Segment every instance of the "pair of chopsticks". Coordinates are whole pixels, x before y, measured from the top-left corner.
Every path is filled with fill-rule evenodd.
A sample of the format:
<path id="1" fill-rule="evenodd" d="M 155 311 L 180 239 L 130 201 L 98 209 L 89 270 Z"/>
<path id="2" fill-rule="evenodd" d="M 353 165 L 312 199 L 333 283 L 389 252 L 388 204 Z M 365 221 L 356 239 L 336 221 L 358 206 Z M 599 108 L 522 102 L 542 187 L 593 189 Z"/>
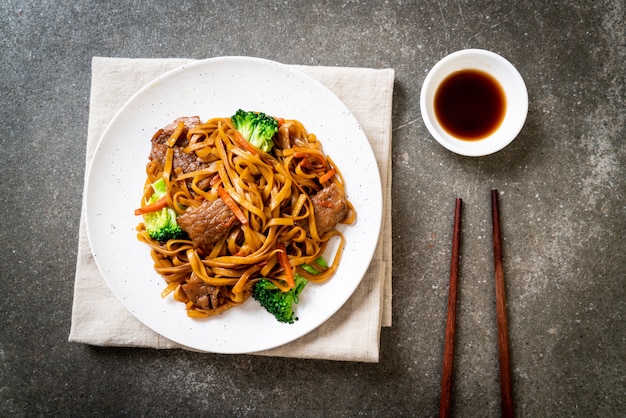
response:
<path id="1" fill-rule="evenodd" d="M 508 334 L 504 280 L 498 198 L 498 191 L 494 189 L 491 194 L 494 260 L 495 270 L 495 285 L 499 356 L 502 417 L 513 417 L 513 408 L 511 376 L 509 357 Z M 456 318 L 456 313 L 459 267 L 461 232 L 462 198 L 457 198 L 455 202 L 454 222 L 452 248 L 447 318 L 444 347 L 443 369 L 440 402 L 440 417 L 449 417 L 451 408 Z"/>

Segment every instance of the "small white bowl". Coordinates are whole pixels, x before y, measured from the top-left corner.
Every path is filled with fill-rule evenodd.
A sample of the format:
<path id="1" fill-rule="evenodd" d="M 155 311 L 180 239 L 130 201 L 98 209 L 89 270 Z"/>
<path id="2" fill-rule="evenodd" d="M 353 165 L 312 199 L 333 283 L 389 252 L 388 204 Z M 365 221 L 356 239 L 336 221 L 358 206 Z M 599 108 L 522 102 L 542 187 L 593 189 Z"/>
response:
<path id="1" fill-rule="evenodd" d="M 421 114 L 425 124 L 431 135 L 443 146 L 449 150 L 461 155 L 470 156 L 483 156 L 497 152 L 512 142 L 520 132 L 525 122 L 528 109 L 528 93 L 523 79 L 515 67 L 508 61 L 499 55 L 489 51 L 478 49 L 468 49 L 455 52 L 443 58 L 430 70 L 422 86 L 420 101 Z M 440 84 L 450 75 L 454 72 L 471 69 L 486 72 L 498 81 L 504 91 L 506 102 L 506 108 L 503 120 L 497 129 L 487 137 L 477 140 L 465 140 L 454 137 L 441 126 L 435 113 L 434 104 L 436 92 Z"/>

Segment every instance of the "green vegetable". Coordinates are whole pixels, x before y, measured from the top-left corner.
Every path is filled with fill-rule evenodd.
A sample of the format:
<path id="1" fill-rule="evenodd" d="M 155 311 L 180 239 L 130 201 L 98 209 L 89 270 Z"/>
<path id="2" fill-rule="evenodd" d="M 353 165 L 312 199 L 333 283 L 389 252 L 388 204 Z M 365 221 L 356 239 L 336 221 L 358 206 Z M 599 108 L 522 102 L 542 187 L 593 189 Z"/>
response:
<path id="1" fill-rule="evenodd" d="M 184 237 L 185 233 L 176 221 L 177 213 L 169 207 L 165 207 L 157 211 L 146 213 L 143 216 L 146 229 L 150 237 L 161 242 L 164 242 L 170 239 L 174 239 Z M 162 178 L 151 184 L 154 191 L 147 204 L 154 203 L 166 195 L 166 183 Z"/>
<path id="2" fill-rule="evenodd" d="M 311 274 L 318 274 L 321 272 L 315 266 L 308 264 L 301 264 L 300 267 L 304 269 L 306 271 Z M 323 257 L 322 255 L 315 260 L 314 261 L 315 264 L 321 268 L 324 269 L 328 268 L 327 262 L 326 261 Z"/>
<path id="3" fill-rule="evenodd" d="M 274 118 L 263 113 L 250 112 L 239 109 L 231 118 L 233 125 L 249 143 L 266 152 L 270 152 L 272 150 L 274 143 L 272 138 L 278 130 L 278 123 Z"/>
<path id="4" fill-rule="evenodd" d="M 298 303 L 300 294 L 308 282 L 305 278 L 297 274 L 294 276 L 295 286 L 287 292 L 283 292 L 269 280 L 265 279 L 259 280 L 254 286 L 252 296 L 270 313 L 280 322 L 292 324 L 299 319 L 294 315 L 293 305 Z"/>

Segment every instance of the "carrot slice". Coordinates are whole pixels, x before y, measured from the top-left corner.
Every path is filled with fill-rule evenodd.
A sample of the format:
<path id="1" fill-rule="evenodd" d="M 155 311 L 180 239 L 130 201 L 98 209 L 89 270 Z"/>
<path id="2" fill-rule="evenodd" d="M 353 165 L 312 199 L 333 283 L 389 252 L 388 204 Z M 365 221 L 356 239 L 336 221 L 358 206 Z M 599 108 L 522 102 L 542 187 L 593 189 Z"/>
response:
<path id="1" fill-rule="evenodd" d="M 210 185 L 213 186 L 219 182 L 221 181 L 221 176 L 220 178 L 219 174 L 215 174 L 211 179 L 210 181 Z"/>
<path id="2" fill-rule="evenodd" d="M 236 202 L 228 193 L 223 187 L 217 187 L 218 194 L 224 203 L 228 206 L 239 221 L 244 225 L 248 224 L 248 220 L 239 206 Z"/>
<path id="3" fill-rule="evenodd" d="M 233 129 L 234 134 L 233 135 L 234 139 L 238 142 L 241 147 L 250 152 L 254 155 L 258 155 L 259 154 L 258 149 L 257 149 L 245 139 L 241 133 L 235 129 Z"/>
<path id="4" fill-rule="evenodd" d="M 156 201 L 140 208 L 135 210 L 135 215 L 142 215 L 147 213 L 154 212 L 158 211 L 168 206 L 168 201 L 167 196 L 163 196 L 163 197 Z"/>
<path id="5" fill-rule="evenodd" d="M 319 181 L 321 184 L 331 179 L 336 173 L 336 169 L 331 169 L 323 175 L 319 177 Z"/>
<path id="6" fill-rule="evenodd" d="M 286 246 L 282 243 L 277 243 L 275 247 L 279 250 L 277 253 L 278 260 L 280 265 L 282 266 L 285 271 L 287 284 L 290 289 L 295 286 L 295 282 L 292 268 L 289 262 L 287 254 Z"/>
<path id="7" fill-rule="evenodd" d="M 293 153 L 294 158 L 310 158 L 313 160 L 317 160 L 321 165 L 325 167 L 326 165 L 326 161 L 322 155 L 315 153 L 310 153 L 299 151 Z"/>

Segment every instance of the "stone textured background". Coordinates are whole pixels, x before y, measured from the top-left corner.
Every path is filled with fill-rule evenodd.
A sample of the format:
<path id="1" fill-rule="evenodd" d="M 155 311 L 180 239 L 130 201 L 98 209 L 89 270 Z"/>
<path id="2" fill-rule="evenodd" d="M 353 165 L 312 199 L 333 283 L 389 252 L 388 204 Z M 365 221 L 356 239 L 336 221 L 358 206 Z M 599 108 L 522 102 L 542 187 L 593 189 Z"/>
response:
<path id="1" fill-rule="evenodd" d="M 499 390 L 489 196 L 491 187 L 500 190 L 514 394 L 518 416 L 622 416 L 626 414 L 626 304 L 626 260 L 622 240 L 626 234 L 625 9 L 623 1 L 403 1 L 250 2 L 238 1 L 0 1 L 0 211 L 0 280 L 2 328 L 0 332 L 0 416 L 435 416 L 438 408 L 454 197 L 461 196 L 465 201 L 453 412 L 458 416 L 498 416 Z M 221 355 L 139 349 L 97 348 L 68 343 L 76 253 L 83 184 L 92 56 L 205 58 L 224 55 L 248 55 L 294 64 L 395 68 L 393 152 L 394 325 L 382 331 L 380 364 L 366 364 Z M 419 89 L 428 70 L 443 56 L 463 48 L 485 48 L 501 54 L 515 64 L 527 83 L 530 102 L 527 122 L 518 139 L 501 152 L 482 158 L 460 157 L 442 148 L 429 136 L 419 113 Z"/>

